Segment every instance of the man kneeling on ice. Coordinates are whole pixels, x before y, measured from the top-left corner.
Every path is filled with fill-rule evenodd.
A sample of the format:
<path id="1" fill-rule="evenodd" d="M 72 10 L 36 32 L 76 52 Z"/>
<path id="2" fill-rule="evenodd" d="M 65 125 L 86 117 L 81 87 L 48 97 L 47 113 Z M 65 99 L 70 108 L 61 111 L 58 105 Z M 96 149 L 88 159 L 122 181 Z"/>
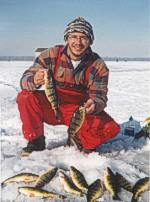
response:
<path id="1" fill-rule="evenodd" d="M 65 30 L 64 35 L 65 45 L 58 45 L 47 49 L 40 54 L 35 60 L 34 65 L 27 69 L 24 73 L 21 79 L 21 85 L 22 91 L 18 94 L 17 99 L 18 106 L 22 123 L 22 128 L 25 139 L 29 141 L 26 148 L 22 148 L 24 152 L 40 151 L 45 149 L 44 123 L 55 125 L 60 124 L 64 124 L 71 128 L 70 124 L 74 111 L 84 104 L 85 112 L 84 120 L 81 120 L 82 124 L 76 133 L 74 139 L 75 144 L 80 145 L 80 149 L 84 151 L 93 151 L 98 146 L 116 135 L 120 130 L 119 126 L 104 110 L 107 101 L 108 79 L 109 70 L 101 57 L 96 53 L 92 51 L 91 46 L 94 40 L 93 30 L 91 24 L 81 17 L 78 17 L 68 24 Z M 45 91 L 39 90 L 45 83 Z M 69 140 L 67 144 L 71 144 Z"/>

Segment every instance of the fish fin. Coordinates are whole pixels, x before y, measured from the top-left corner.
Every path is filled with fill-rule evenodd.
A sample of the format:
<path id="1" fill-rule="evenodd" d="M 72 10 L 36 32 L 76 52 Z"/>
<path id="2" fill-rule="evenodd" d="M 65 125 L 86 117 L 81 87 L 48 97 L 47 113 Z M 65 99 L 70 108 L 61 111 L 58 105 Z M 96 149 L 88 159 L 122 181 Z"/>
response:
<path id="1" fill-rule="evenodd" d="M 101 181 L 101 184 L 103 192 L 107 190 L 105 186 L 104 181 Z"/>
<path id="2" fill-rule="evenodd" d="M 67 198 L 68 197 L 64 195 L 60 195 L 59 198 L 63 199 L 62 200 Z"/>
<path id="3" fill-rule="evenodd" d="M 134 195 L 131 200 L 131 202 L 137 202 L 137 199 L 134 198 Z"/>
<path id="4" fill-rule="evenodd" d="M 83 148 L 81 143 L 80 140 L 76 134 L 73 138 L 72 136 L 72 141 L 74 146 L 80 151 L 82 151 Z"/>
<path id="5" fill-rule="evenodd" d="M 7 185 L 6 184 L 2 182 L 1 184 L 1 188 L 3 188 Z"/>
<path id="6" fill-rule="evenodd" d="M 47 200 L 47 197 L 42 197 L 40 198 L 44 200 L 43 201 Z"/>
<path id="7" fill-rule="evenodd" d="M 16 202 L 17 202 L 18 197 L 22 194 L 18 191 L 17 195 L 15 199 Z"/>
<path id="8" fill-rule="evenodd" d="M 1 186 L 2 189 L 6 187 L 9 183 L 8 184 L 4 183 L 2 183 Z"/>
<path id="9" fill-rule="evenodd" d="M 83 197 L 85 195 L 84 192 L 81 192 L 80 195 L 80 197 Z"/>
<path id="10" fill-rule="evenodd" d="M 114 200 L 116 200 L 121 201 L 120 197 L 117 195 L 116 195 L 111 198 Z"/>
<path id="11" fill-rule="evenodd" d="M 70 137 L 69 135 L 67 141 L 66 145 L 70 147 L 71 146 L 71 142 Z"/>

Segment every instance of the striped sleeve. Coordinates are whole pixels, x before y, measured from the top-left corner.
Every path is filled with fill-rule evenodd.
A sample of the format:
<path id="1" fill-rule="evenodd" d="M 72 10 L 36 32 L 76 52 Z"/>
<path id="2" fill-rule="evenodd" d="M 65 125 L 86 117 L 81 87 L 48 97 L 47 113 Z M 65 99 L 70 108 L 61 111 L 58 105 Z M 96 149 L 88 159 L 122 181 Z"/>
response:
<path id="1" fill-rule="evenodd" d="M 98 114 L 103 111 L 106 106 L 107 100 L 108 100 L 107 96 L 108 88 L 108 81 L 109 71 L 106 65 L 102 59 L 97 59 L 99 60 L 95 61 L 91 69 L 89 76 L 88 89 L 89 96 L 93 101 L 94 99 L 95 105 L 95 109 L 94 114 Z"/>
<path id="2" fill-rule="evenodd" d="M 34 76 L 37 71 L 41 68 L 48 68 L 49 62 L 50 61 L 49 54 L 49 49 L 48 49 L 44 51 L 35 59 L 33 66 L 30 67 L 24 72 L 22 77 L 20 81 L 20 85 L 23 90 L 33 91 L 38 89 L 41 86 L 36 86 L 34 83 Z"/>

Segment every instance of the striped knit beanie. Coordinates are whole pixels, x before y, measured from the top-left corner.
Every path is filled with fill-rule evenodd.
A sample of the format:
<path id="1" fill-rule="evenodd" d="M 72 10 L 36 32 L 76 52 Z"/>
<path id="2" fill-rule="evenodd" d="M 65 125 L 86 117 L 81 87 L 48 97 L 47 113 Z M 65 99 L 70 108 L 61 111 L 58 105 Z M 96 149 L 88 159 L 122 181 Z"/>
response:
<path id="1" fill-rule="evenodd" d="M 69 34 L 75 32 L 80 32 L 86 34 L 89 38 L 92 45 L 94 38 L 93 30 L 91 24 L 88 22 L 82 17 L 77 17 L 76 19 L 70 22 L 67 26 L 67 27 L 64 32 L 64 40 L 66 41 L 68 37 Z"/>

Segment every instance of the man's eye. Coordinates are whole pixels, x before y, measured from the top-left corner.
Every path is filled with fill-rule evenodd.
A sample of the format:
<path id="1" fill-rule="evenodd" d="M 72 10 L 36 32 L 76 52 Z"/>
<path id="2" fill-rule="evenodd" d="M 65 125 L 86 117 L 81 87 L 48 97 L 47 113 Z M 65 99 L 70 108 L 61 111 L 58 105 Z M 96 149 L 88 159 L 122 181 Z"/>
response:
<path id="1" fill-rule="evenodd" d="M 85 36 L 81 37 L 82 40 L 86 40 L 89 39 Z"/>

